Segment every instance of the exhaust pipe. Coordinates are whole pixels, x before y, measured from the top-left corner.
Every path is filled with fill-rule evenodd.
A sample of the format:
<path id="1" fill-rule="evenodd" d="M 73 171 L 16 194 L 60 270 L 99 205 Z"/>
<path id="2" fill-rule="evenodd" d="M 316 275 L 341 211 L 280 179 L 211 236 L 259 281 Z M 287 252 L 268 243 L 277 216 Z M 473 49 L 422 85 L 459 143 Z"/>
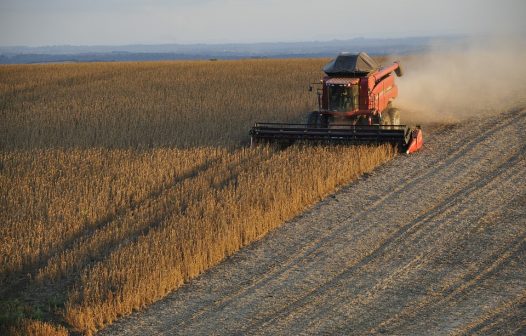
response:
<path id="1" fill-rule="evenodd" d="M 394 62 L 399 65 L 398 66 L 395 70 L 395 74 L 399 77 L 403 76 L 403 70 L 399 62 L 398 61 Z"/>

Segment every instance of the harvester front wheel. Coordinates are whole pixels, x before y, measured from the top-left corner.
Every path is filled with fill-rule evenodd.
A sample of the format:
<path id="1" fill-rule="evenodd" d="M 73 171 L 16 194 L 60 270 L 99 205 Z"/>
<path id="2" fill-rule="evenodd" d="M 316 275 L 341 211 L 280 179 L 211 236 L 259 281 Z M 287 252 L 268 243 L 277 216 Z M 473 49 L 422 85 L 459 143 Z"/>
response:
<path id="1" fill-rule="evenodd" d="M 329 126 L 329 117 L 325 115 L 321 115 L 319 119 L 319 127 L 324 128 L 328 128 Z"/>
<path id="2" fill-rule="evenodd" d="M 329 125 L 329 117 L 325 115 L 323 115 L 317 112 L 311 112 L 308 117 L 307 122 L 308 127 L 315 128 L 327 128 Z"/>
<path id="3" fill-rule="evenodd" d="M 320 116 L 319 113 L 315 112 L 312 112 L 308 115 L 307 122 L 308 127 L 317 128 L 318 128 Z"/>

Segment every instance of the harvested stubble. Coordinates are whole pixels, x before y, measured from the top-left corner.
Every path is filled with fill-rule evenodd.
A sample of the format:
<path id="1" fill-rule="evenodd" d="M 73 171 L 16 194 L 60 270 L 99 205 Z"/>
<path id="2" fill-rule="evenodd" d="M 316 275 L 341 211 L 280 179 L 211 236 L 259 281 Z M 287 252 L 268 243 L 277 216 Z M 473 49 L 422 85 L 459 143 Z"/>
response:
<path id="1" fill-rule="evenodd" d="M 1 300 L 15 300 L 44 311 L 42 318 L 66 324 L 71 330 L 91 333 L 120 316 L 157 300 L 198 274 L 297 214 L 342 184 L 388 160 L 394 154 L 390 147 L 328 148 L 292 147 L 282 151 L 266 147 L 247 149 L 240 146 L 247 138 L 247 128 L 256 120 L 298 120 L 313 102 L 301 84 L 316 80 L 323 60 L 259 60 L 232 62 L 187 62 L 21 66 L 0 68 L 2 99 L 0 121 L 0 220 L 5 224 L 0 228 Z"/>

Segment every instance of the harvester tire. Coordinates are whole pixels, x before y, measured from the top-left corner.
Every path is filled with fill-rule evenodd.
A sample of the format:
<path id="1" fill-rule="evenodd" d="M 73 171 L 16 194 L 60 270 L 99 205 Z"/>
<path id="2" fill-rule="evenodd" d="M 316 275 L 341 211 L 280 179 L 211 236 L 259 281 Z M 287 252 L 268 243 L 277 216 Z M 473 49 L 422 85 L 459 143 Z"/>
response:
<path id="1" fill-rule="evenodd" d="M 325 115 L 321 115 L 319 119 L 319 127 L 322 128 L 328 128 L 329 126 L 329 117 Z"/>
<path id="2" fill-rule="evenodd" d="M 307 122 L 308 127 L 317 128 L 319 127 L 319 113 L 315 112 L 312 112 L 308 115 Z"/>

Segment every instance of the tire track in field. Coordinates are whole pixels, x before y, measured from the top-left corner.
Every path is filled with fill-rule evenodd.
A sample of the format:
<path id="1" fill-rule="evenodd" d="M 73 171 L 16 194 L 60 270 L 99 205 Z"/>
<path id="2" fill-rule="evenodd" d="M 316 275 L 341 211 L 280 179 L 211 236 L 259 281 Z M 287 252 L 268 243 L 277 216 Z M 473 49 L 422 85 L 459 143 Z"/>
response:
<path id="1" fill-rule="evenodd" d="M 390 247 L 407 238 L 407 236 L 415 233 L 426 228 L 425 225 L 435 218 L 441 216 L 452 206 L 459 206 L 455 204 L 458 199 L 468 198 L 471 194 L 476 192 L 488 185 L 498 177 L 504 171 L 503 169 L 514 164 L 520 159 L 525 146 L 519 154 L 514 155 L 512 159 L 499 166 L 493 171 L 491 175 L 485 175 L 475 182 L 458 192 L 450 196 L 446 201 L 439 204 L 426 213 L 417 217 L 411 222 L 404 226 L 391 236 L 370 254 L 355 264 L 344 270 L 338 275 L 294 302 L 278 312 L 255 324 L 250 325 L 242 333 L 253 332 L 263 328 L 277 319 L 289 316 L 295 311 L 306 305 L 311 301 L 329 291 L 338 290 L 337 282 L 349 278 L 356 272 L 388 251 Z M 338 303 L 334 303 L 325 305 L 322 311 L 326 311 Z"/>
<path id="2" fill-rule="evenodd" d="M 462 208 L 465 204 L 455 204 L 454 206 L 461 209 L 446 213 L 441 213 L 433 219 L 435 223 L 430 223 L 430 227 L 421 227 L 418 232 L 408 232 L 407 236 L 403 237 L 404 243 L 397 246 L 397 250 L 410 250 L 412 245 L 416 245 L 416 242 L 424 240 L 436 242 L 433 244 L 429 244 L 408 262 L 402 261 L 400 266 L 395 271 L 390 271 L 387 277 L 378 276 L 379 281 L 364 289 L 364 294 L 339 296 L 340 301 L 345 301 L 348 306 L 365 305 L 380 305 L 378 301 L 384 293 L 385 288 L 392 286 L 392 282 L 401 281 L 409 276 L 408 272 L 414 269 L 420 269 L 441 256 L 451 247 L 451 243 L 440 243 L 433 236 L 446 228 L 441 226 L 452 226 L 456 224 L 444 222 L 449 216 L 461 217 L 466 210 Z M 497 269 L 519 254 L 525 246 L 526 233 L 511 241 L 511 247 L 506 247 L 494 253 L 488 258 L 484 258 L 477 269 L 467 274 L 462 274 L 455 283 L 450 284 L 442 293 L 448 296 L 440 298 L 440 302 L 452 298 L 455 294 L 468 289 L 492 274 Z M 424 296 L 422 300 L 412 303 L 409 311 L 405 310 L 404 318 L 410 317 L 415 318 L 425 314 L 429 307 L 425 306 L 436 298 Z M 317 309 L 316 320 L 329 319 L 333 309 L 339 304 L 332 302 L 317 302 L 321 307 Z M 363 332 L 366 334 L 377 333 L 379 329 L 389 326 L 391 331 L 395 320 L 400 320 L 403 315 L 397 316 L 378 324 L 378 328 L 374 328 Z M 349 329 L 345 327 L 333 330 L 333 334 L 349 334 Z M 384 256 L 383 260 L 373 260 L 377 265 L 395 257 L 391 254 Z M 316 324 L 315 318 L 310 318 L 314 321 L 310 325 Z M 439 302 L 431 302 L 434 306 Z M 474 279 L 479 281 L 473 283 Z M 369 299 L 364 303 L 365 298 Z"/>
<path id="3" fill-rule="evenodd" d="M 434 232 L 429 223 L 446 215 L 464 216 L 456 203 L 460 200 L 469 201 L 471 197 L 483 197 L 481 189 L 488 189 L 496 179 L 502 180 L 510 176 L 508 172 L 524 156 L 525 146 L 520 146 L 517 152 L 516 140 L 524 144 L 524 135 L 519 128 L 525 125 L 526 110 L 515 109 L 495 118 L 452 127 L 451 133 L 432 135 L 425 151 L 413 156 L 399 158 L 379 170 L 366 180 L 362 180 L 343 190 L 343 200 L 346 193 L 363 190 L 369 185 L 379 185 L 386 193 L 375 199 L 357 200 L 347 197 L 354 205 L 367 207 L 348 215 L 334 214 L 328 218 L 329 224 L 314 222 L 318 212 L 326 214 L 332 211 L 350 210 L 334 201 L 327 201 L 291 223 L 269 237 L 240 252 L 241 257 L 235 257 L 173 294 L 173 298 L 160 302 L 150 309 L 110 326 L 103 334 L 201 334 L 264 333 L 285 334 L 287 330 L 278 328 L 287 322 L 290 315 L 295 322 L 309 316 L 301 313 L 304 307 L 318 310 L 321 319 L 334 308 L 347 303 L 337 299 L 348 292 L 339 293 L 338 281 L 343 281 L 362 274 L 361 270 L 390 255 L 392 248 L 418 240 L 427 240 L 449 225 L 439 225 Z M 383 244 L 368 246 L 368 254 L 350 263 L 342 261 L 345 255 L 332 260 L 323 253 L 337 251 L 335 244 L 343 242 L 351 249 L 362 236 L 372 238 L 376 233 Z M 405 198 L 400 206 L 417 213 L 401 227 L 364 224 L 376 222 L 378 214 L 399 197 Z M 310 278 L 303 282 L 302 275 L 306 276 L 323 266 L 323 262 L 341 262 L 344 267 L 340 273 L 327 273 L 331 280 L 317 284 L 309 283 Z M 447 191 L 436 190 L 435 202 L 427 205 L 424 200 L 415 205 L 406 198 L 425 186 L 430 190 L 442 182 L 446 184 Z M 246 259 L 260 260 L 259 252 L 274 254 L 276 264 L 263 257 L 264 266 L 257 266 L 253 271 L 237 270 L 235 265 L 251 265 Z M 471 163 L 484 162 L 492 174 L 474 178 L 464 171 Z M 480 282 L 492 273 L 480 266 L 476 271 L 462 275 L 461 280 Z M 428 263 L 423 252 L 417 260 L 404 266 L 407 270 Z M 463 286 L 459 283 L 450 287 L 450 297 L 476 286 Z M 276 247 L 273 241 L 280 241 L 284 235 L 284 250 L 273 252 L 267 245 Z M 316 327 L 298 324 L 298 332 L 319 331 Z M 380 175 L 394 173 L 401 168 L 401 173 L 391 180 Z M 517 173 L 509 181 L 521 181 L 523 174 Z M 346 328 L 345 324 L 320 331 L 339 330 Z M 232 276 L 233 285 L 216 283 L 225 280 Z M 272 300 L 265 297 L 267 293 L 278 293 Z M 403 275 L 408 272 L 403 268 L 395 271 Z M 299 240 L 300 244 L 291 244 L 288 240 Z M 500 267 L 510 267 L 503 259 Z M 289 290 L 292 296 L 279 296 Z M 493 151 L 498 154 L 485 155 L 485 151 Z M 235 275 L 239 272 L 242 278 L 238 282 Z M 425 245 L 424 252 L 434 248 Z M 208 294 L 218 290 L 217 295 Z"/>
<path id="4" fill-rule="evenodd" d="M 392 329 L 396 322 L 402 319 L 410 317 L 414 319 L 422 318 L 425 314 L 439 305 L 456 298 L 462 293 L 476 286 L 482 281 L 489 277 L 508 263 L 514 258 L 518 256 L 526 250 L 526 233 L 523 233 L 514 239 L 510 239 L 509 245 L 495 251 L 488 257 L 482 256 L 477 269 L 470 271 L 466 274 L 461 274 L 458 278 L 456 282 L 447 284 L 441 292 L 442 297 L 438 299 L 427 296 L 413 303 L 410 310 L 406 309 L 401 313 L 381 322 L 377 328 L 369 330 L 368 334 L 388 326 Z M 443 254 L 448 252 L 451 244 L 436 246 L 429 245 L 427 250 L 420 253 L 420 256 L 425 255 L 429 255 L 433 250 L 435 258 L 428 258 L 419 265 L 421 267 L 425 266 L 437 258 L 443 257 Z M 510 169 L 500 176 L 500 180 L 505 180 L 508 185 L 515 183 L 521 183 L 525 178 L 524 171 L 520 167 L 514 171 Z M 442 223 L 438 222 L 437 225 L 423 232 L 421 237 L 411 239 L 405 244 L 404 248 L 410 248 L 412 244 L 425 239 L 429 239 L 425 235 L 431 236 Z M 525 153 L 525 147 L 509 161 L 504 164 L 507 166 L 514 166 L 519 160 L 524 161 Z M 452 213 L 447 214 L 446 218 L 450 216 L 457 217 L 461 216 L 462 212 Z M 484 189 L 480 189 L 479 193 L 490 195 L 492 193 L 486 191 L 490 185 Z M 479 221 L 484 215 L 474 218 L 470 216 L 470 221 Z M 493 181 L 493 184 L 500 185 L 501 181 Z M 445 223 L 450 226 L 457 225 L 456 223 Z M 467 239 L 465 235 L 461 237 L 460 241 Z M 456 203 L 455 207 L 464 206 Z M 497 170 L 503 170 L 500 166 Z M 455 236 L 450 238 L 454 240 Z M 450 231 L 454 231 L 453 227 Z"/>
<path id="5" fill-rule="evenodd" d="M 484 281 L 509 264 L 515 258 L 521 255 L 524 251 L 526 247 L 526 234 L 523 234 L 512 242 L 510 246 L 496 252 L 490 257 L 484 259 L 479 268 L 471 272 L 462 275 L 453 283 L 443 291 L 444 296 L 437 297 L 431 296 L 425 296 L 413 303 L 410 308 L 404 310 L 395 316 L 381 322 L 373 328 L 365 332 L 367 334 L 378 334 L 381 330 L 391 332 L 395 330 L 408 320 L 414 320 L 423 319 L 441 306 L 458 298 L 464 292 L 466 292 L 478 286 Z M 346 326 L 339 328 L 335 331 L 335 334 L 346 333 L 353 329 Z"/>
<path id="6" fill-rule="evenodd" d="M 461 330 L 453 335 L 485 335 L 502 333 L 499 327 L 499 324 L 505 324 L 507 328 L 512 328 L 515 330 L 508 330 L 509 335 L 513 333 L 519 335 L 525 334 L 526 330 L 526 289 L 514 300 L 505 303 L 498 307 L 491 313 L 484 316 L 479 320 L 474 322 L 473 325 L 468 326 L 468 329 Z M 513 315 L 519 315 L 518 318 L 513 318 Z M 518 310 L 518 312 L 514 312 L 514 310 Z M 513 319 L 516 321 L 508 321 Z"/>
<path id="7" fill-rule="evenodd" d="M 517 119 L 523 119 L 526 115 L 523 111 L 515 109 L 503 114 L 503 118 L 498 120 L 496 124 L 494 120 L 486 121 L 483 127 L 484 131 L 476 137 L 467 140 L 459 137 L 448 153 L 447 159 L 437 159 L 434 168 L 427 171 L 415 170 L 408 177 L 409 183 L 397 186 L 379 199 L 370 205 L 364 210 L 358 213 L 344 218 L 341 222 L 361 218 L 381 207 L 395 195 L 413 188 L 449 165 L 464 157 L 467 152 L 471 151 L 479 145 L 483 140 L 505 128 L 517 123 Z M 342 232 L 348 230 L 344 224 L 343 226 L 335 230 L 324 236 L 320 236 L 302 249 L 290 255 L 277 269 L 265 274 L 250 285 L 242 288 L 237 292 L 233 293 L 221 300 L 205 306 L 182 320 L 180 324 L 173 327 L 182 327 L 189 322 L 193 322 L 210 310 L 223 308 L 231 302 L 253 293 L 264 286 L 269 282 L 289 272 L 303 260 L 313 255 L 326 244 L 331 242 L 335 237 L 339 236 Z M 361 235 L 363 231 L 356 234 Z"/>
<path id="8" fill-rule="evenodd" d="M 415 307 L 411 307 L 411 311 L 405 313 L 383 322 L 379 324 L 379 327 L 387 326 L 391 329 L 401 323 L 402 319 L 418 319 L 428 314 L 433 310 L 440 306 L 457 299 L 462 293 L 480 285 L 480 283 L 487 279 L 506 266 L 515 258 L 523 254 L 526 249 L 526 234 L 523 234 L 510 243 L 511 246 L 505 248 L 495 253 L 490 257 L 485 259 L 480 268 L 459 278 L 458 281 L 452 284 L 442 292 L 446 295 L 429 303 L 429 298 L 425 298 L 420 302 L 415 303 Z M 373 329 L 368 332 L 372 333 L 377 332 L 377 329 Z"/>
<path id="9" fill-rule="evenodd" d="M 486 257 L 479 273 L 468 274 L 463 281 L 445 289 L 441 297 L 427 305 L 422 305 L 416 310 L 417 314 L 411 314 L 403 320 L 397 320 L 398 329 L 404 333 L 411 329 L 407 321 L 422 321 L 427 316 L 435 316 L 442 317 L 449 313 L 463 314 L 463 318 L 467 325 L 472 325 L 472 321 L 481 319 L 480 315 L 485 316 L 495 314 L 495 310 L 499 311 L 502 306 L 516 307 L 513 297 L 522 291 L 524 296 L 526 285 L 525 261 L 526 253 L 526 234 L 523 226 L 521 235 L 509 242 L 507 247 L 499 251 L 503 254 L 494 253 L 493 260 Z M 479 310 L 479 316 L 471 312 L 475 309 Z M 499 291 L 503 294 L 496 297 L 495 291 Z M 464 309 L 458 308 L 463 305 Z M 479 297 L 483 297 L 482 301 Z"/>

